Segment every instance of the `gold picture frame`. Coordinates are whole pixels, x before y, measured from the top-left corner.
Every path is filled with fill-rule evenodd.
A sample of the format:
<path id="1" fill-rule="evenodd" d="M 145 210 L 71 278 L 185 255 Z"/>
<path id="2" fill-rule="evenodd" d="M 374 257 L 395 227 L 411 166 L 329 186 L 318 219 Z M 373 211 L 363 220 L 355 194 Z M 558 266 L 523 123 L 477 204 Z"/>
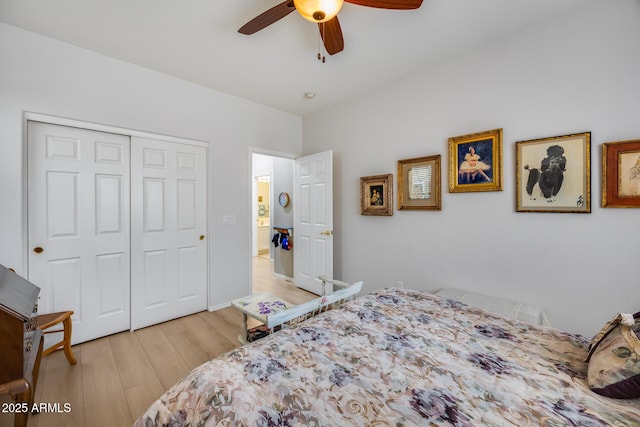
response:
<path id="1" fill-rule="evenodd" d="M 502 128 L 449 138 L 448 142 L 449 160 L 449 191 L 453 193 L 464 192 L 479 192 L 502 191 L 503 187 L 502 168 Z"/>
<path id="2" fill-rule="evenodd" d="M 602 193 L 601 206 L 604 208 L 640 208 L 640 140 L 630 140 L 628 141 L 622 141 L 606 143 L 602 143 Z"/>
<path id="3" fill-rule="evenodd" d="M 385 174 L 381 175 L 369 176 L 360 178 L 361 208 L 361 215 L 388 216 L 393 216 L 393 174 Z"/>
<path id="4" fill-rule="evenodd" d="M 516 212 L 546 212 L 591 213 L 591 167 L 590 144 L 591 136 L 590 132 L 580 133 L 516 142 Z"/>
<path id="5" fill-rule="evenodd" d="M 398 161 L 398 209 L 403 210 L 441 210 L 441 184 L 440 179 L 441 155 L 428 156 L 401 160 Z"/>

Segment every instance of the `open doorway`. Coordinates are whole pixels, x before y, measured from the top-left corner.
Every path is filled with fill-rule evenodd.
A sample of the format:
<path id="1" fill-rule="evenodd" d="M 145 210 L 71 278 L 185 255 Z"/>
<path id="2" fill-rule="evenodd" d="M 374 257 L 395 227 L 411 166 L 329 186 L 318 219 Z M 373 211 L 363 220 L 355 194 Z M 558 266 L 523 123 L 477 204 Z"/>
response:
<path id="1" fill-rule="evenodd" d="M 279 230 L 286 229 L 293 235 L 293 203 L 279 204 L 280 194 L 285 193 L 290 196 L 293 192 L 293 177 L 295 165 L 295 159 L 281 156 L 252 152 L 252 159 L 252 235 L 253 246 L 252 250 L 253 260 L 252 293 L 268 292 L 278 295 L 289 301 L 294 302 L 289 294 L 299 290 L 293 283 L 293 250 L 289 248 L 283 248 Z"/>
<path id="2" fill-rule="evenodd" d="M 285 194 L 290 198 L 293 191 L 293 179 L 295 164 L 295 159 L 274 155 L 257 153 L 253 152 L 252 157 L 252 231 L 252 256 L 262 256 L 271 260 L 275 273 L 285 279 L 293 280 L 293 251 L 282 253 L 275 249 L 282 249 L 279 240 L 277 246 L 273 244 L 272 239 L 277 229 L 293 229 L 293 203 L 278 203 L 282 199 L 287 199 L 279 196 Z"/>
<path id="3" fill-rule="evenodd" d="M 251 164 L 253 189 L 251 194 L 253 218 L 253 263 L 252 292 L 271 292 L 260 288 L 255 283 L 265 277 L 256 278 L 256 274 L 265 269 L 255 266 L 256 261 L 263 258 L 258 256 L 259 228 L 261 209 L 258 194 L 258 182 L 266 176 L 270 177 L 270 190 L 269 226 L 271 230 L 270 261 L 268 278 L 276 278 L 280 283 L 285 282 L 286 287 L 309 294 L 320 295 L 322 291 L 321 276 L 333 277 L 333 181 L 332 152 L 328 151 L 297 157 L 283 157 L 276 155 L 252 152 Z M 289 244 L 283 244 L 283 232 Z M 295 277 L 294 274 L 294 252 L 295 254 Z"/>

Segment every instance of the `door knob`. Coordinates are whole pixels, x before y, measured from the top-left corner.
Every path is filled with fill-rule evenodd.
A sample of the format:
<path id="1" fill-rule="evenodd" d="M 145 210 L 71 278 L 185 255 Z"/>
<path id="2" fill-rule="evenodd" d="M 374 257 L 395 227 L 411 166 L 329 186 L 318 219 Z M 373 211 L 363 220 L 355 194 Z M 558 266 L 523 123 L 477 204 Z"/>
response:
<path id="1" fill-rule="evenodd" d="M 39 254 L 43 252 L 45 250 L 41 247 L 36 247 L 32 250 L 36 253 Z"/>
<path id="2" fill-rule="evenodd" d="M 199 239 L 202 240 L 206 239 L 205 238 L 205 236 L 204 235 L 200 235 Z"/>
<path id="3" fill-rule="evenodd" d="M 322 232 L 321 231 L 320 235 L 327 236 L 331 236 L 332 234 L 332 230 L 327 230 Z"/>

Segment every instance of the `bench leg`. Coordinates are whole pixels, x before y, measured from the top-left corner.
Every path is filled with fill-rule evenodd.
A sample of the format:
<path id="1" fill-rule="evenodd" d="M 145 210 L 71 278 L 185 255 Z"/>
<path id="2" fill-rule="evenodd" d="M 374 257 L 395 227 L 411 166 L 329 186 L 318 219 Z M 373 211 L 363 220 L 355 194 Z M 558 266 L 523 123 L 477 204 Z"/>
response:
<path id="1" fill-rule="evenodd" d="M 243 319 L 241 331 L 241 335 L 238 336 L 238 339 L 241 344 L 244 345 L 248 343 L 247 336 L 248 338 L 248 326 L 247 324 L 248 318 L 246 313 L 242 313 L 243 317 Z"/>

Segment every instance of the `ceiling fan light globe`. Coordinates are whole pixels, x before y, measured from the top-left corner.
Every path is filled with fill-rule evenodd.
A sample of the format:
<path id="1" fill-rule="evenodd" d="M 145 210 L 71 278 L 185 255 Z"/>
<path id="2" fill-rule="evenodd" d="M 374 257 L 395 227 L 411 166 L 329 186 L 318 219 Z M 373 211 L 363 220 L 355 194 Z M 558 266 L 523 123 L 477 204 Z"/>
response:
<path id="1" fill-rule="evenodd" d="M 334 18 L 340 10 L 343 4 L 343 0 L 294 0 L 295 7 L 302 17 L 311 22 L 320 23 L 328 21 Z"/>

